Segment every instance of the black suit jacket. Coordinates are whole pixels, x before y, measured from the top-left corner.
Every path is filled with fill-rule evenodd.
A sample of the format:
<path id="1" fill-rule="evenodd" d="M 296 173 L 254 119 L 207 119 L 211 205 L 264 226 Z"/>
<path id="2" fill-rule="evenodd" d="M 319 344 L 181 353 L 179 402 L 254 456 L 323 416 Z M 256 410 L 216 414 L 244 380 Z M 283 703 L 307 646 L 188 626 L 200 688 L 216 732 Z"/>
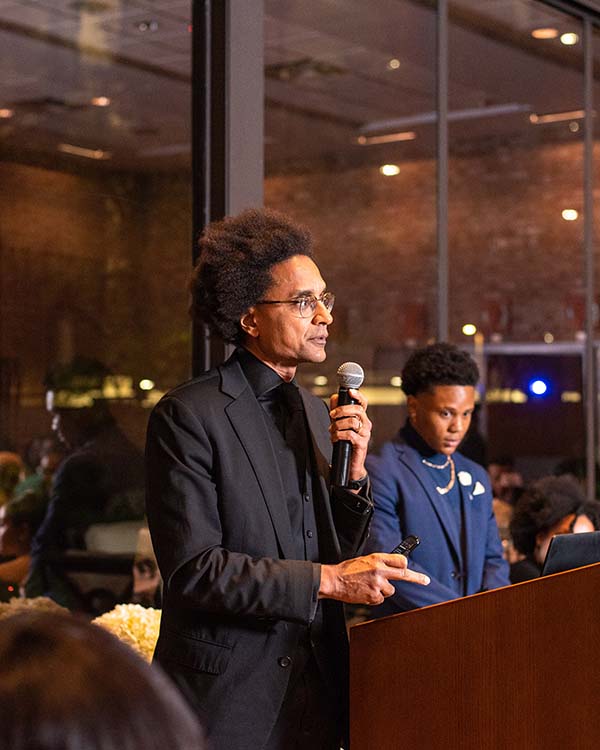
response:
<path id="1" fill-rule="evenodd" d="M 292 558 L 293 544 L 283 485 L 265 421 L 266 415 L 253 394 L 235 354 L 224 365 L 168 393 L 156 407 L 150 419 L 147 442 L 147 515 L 155 549 L 164 582 L 163 616 L 155 657 L 185 692 L 203 720 L 213 750 L 259 749 L 264 745 L 280 710 L 298 641 L 314 614 L 319 564 Z M 328 484 L 331 449 L 328 412 L 322 401 L 301 389 L 318 477 L 313 483 L 314 500 L 324 521 L 319 531 L 320 561 L 333 563 L 355 554 L 366 533 L 371 510 L 356 509 L 357 497 L 344 491 L 330 501 Z M 347 678 L 347 647 L 341 603 L 324 601 L 323 632 L 315 646 L 315 654 L 330 674 L 338 675 L 337 689 L 342 696 Z"/>

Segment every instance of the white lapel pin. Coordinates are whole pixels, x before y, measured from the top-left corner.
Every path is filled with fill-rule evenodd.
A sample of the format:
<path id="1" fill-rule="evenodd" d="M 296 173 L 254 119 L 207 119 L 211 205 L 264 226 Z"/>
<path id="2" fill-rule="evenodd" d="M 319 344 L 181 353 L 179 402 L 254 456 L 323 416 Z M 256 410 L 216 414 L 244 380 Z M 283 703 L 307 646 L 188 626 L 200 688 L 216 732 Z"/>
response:
<path id="1" fill-rule="evenodd" d="M 473 494 L 474 496 L 482 494 L 484 494 L 485 490 L 485 489 L 481 482 L 477 481 L 473 490 Z"/>
<path id="2" fill-rule="evenodd" d="M 458 474 L 458 480 L 462 486 L 467 486 L 471 485 L 473 481 L 472 476 L 469 472 L 465 471 L 459 471 Z"/>

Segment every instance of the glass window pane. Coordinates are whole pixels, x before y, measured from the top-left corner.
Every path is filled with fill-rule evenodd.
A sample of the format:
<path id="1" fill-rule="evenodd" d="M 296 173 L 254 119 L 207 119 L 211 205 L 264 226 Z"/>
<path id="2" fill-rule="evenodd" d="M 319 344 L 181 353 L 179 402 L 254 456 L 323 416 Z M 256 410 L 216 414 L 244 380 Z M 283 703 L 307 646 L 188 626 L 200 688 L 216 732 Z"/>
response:
<path id="1" fill-rule="evenodd" d="M 367 372 L 366 386 L 377 389 L 369 394 L 375 417 L 376 442 L 396 432 L 400 420 L 397 406 L 402 396 L 396 381 L 408 350 L 434 336 L 436 315 L 435 131 L 435 12 L 421 3 L 386 1 L 378 3 L 377 12 L 361 1 L 299 3 L 292 0 L 266 0 L 266 75 L 265 202 L 269 207 L 279 209 L 309 226 L 315 236 L 317 257 L 326 281 L 337 296 L 326 364 L 315 368 L 301 368 L 307 385 L 330 379 L 319 391 L 326 395 L 335 389 L 335 369 L 345 360 L 358 361 Z"/>
<path id="2" fill-rule="evenodd" d="M 80 416 L 93 401 L 107 406 L 140 461 L 148 412 L 160 393 L 189 375 L 189 328 L 185 290 L 191 255 L 190 36 L 191 3 L 180 1 L 154 6 L 121 2 L 73 2 L 0 3 L 0 258 L 0 449 L 13 448 L 29 460 L 28 472 L 39 470 L 40 439 L 51 434 L 51 419 L 46 410 L 43 382 L 48 372 L 61 367 L 61 407 Z M 90 368 L 88 379 L 68 380 L 74 360 Z"/>
<path id="3" fill-rule="evenodd" d="M 464 324 L 473 324 L 478 331 L 475 348 L 485 366 L 488 399 L 482 417 L 488 436 L 490 458 L 510 453 L 528 476 L 548 473 L 564 458 L 584 459 L 585 451 L 581 369 L 585 323 L 583 220 L 583 64 L 581 21 L 534 0 L 519 0 L 510 3 L 458 0 L 449 4 L 449 150 L 450 339 L 467 346 L 472 340 L 462 332 Z M 530 387 L 536 378 L 548 383 L 547 392 L 537 395 Z"/>

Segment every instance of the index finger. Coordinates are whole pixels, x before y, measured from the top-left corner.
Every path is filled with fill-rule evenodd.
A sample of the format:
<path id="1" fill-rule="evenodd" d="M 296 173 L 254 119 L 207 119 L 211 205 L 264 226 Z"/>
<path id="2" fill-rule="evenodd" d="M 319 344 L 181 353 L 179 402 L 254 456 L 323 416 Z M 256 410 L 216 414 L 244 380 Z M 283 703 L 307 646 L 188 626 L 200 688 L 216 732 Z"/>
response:
<path id="1" fill-rule="evenodd" d="M 386 553 L 381 555 L 381 559 L 390 570 L 383 573 L 388 580 L 399 580 L 416 583 L 422 585 L 428 585 L 431 579 L 426 575 L 415 571 L 408 568 L 408 560 L 403 554 L 397 554 Z"/>

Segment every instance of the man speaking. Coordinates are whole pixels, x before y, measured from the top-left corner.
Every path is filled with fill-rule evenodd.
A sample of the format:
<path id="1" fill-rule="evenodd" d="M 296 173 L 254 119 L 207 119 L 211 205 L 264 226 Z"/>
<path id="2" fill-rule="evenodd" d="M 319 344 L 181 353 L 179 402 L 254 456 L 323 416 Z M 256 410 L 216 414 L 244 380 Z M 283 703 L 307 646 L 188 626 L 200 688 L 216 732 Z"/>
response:
<path id="1" fill-rule="evenodd" d="M 287 750 L 306 747 L 339 750 L 347 717 L 347 646 L 341 602 L 378 604 L 395 591 L 390 581 L 429 582 L 426 576 L 408 570 L 404 556 L 378 553 L 354 559 L 365 537 L 373 508 L 364 463 L 371 429 L 365 396 L 352 390 L 356 403 L 340 406 L 333 395 L 329 414 L 321 401 L 296 385 L 294 378 L 299 362 L 324 362 L 334 298 L 313 261 L 310 235 L 280 214 L 251 210 L 208 227 L 200 242 L 200 259 L 192 283 L 193 313 L 238 349 L 225 364 L 169 392 L 156 407 L 149 422 L 147 445 L 147 513 L 153 541 L 164 582 L 163 614 L 155 658 L 179 685 L 203 721 L 212 750 Z M 329 467 L 332 444 L 341 438 L 352 443 L 348 487 L 330 488 Z"/>

